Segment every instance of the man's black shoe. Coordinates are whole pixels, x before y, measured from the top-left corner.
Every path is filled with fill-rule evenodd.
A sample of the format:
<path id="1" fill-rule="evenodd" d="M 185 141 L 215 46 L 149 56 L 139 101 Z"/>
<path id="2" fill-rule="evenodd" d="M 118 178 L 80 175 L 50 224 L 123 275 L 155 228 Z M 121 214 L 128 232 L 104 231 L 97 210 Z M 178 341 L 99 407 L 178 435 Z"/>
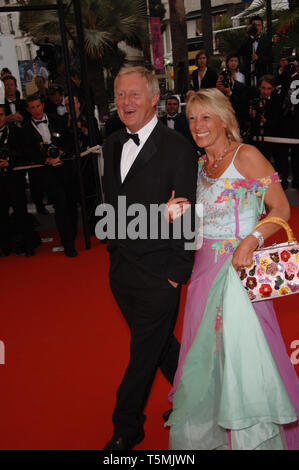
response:
<path id="1" fill-rule="evenodd" d="M 144 432 L 140 433 L 135 439 L 131 438 L 128 438 L 120 436 L 113 436 L 111 440 L 107 443 L 103 449 L 104 450 L 110 451 L 119 450 L 130 450 L 138 444 L 144 439 Z"/>
<path id="2" fill-rule="evenodd" d="M 171 409 L 167 410 L 167 411 L 163 413 L 162 417 L 165 422 L 167 422 L 173 410 L 174 409 Z"/>
<path id="3" fill-rule="evenodd" d="M 9 256 L 11 252 L 10 248 L 3 248 L 1 249 L 0 250 L 0 257 L 5 257 Z"/>
<path id="4" fill-rule="evenodd" d="M 64 248 L 64 252 L 65 256 L 73 258 L 77 256 L 78 255 L 77 251 L 73 248 Z"/>

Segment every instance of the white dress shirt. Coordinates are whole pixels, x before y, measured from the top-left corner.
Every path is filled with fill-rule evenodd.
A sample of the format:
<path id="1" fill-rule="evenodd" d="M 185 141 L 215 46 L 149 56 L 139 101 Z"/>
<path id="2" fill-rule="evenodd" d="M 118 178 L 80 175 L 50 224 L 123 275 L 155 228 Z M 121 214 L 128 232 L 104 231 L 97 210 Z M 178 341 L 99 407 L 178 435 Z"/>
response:
<path id="1" fill-rule="evenodd" d="M 16 112 L 16 107 L 14 101 L 13 103 L 14 99 L 13 101 L 7 100 L 8 101 L 11 113 L 11 114 L 15 114 Z"/>
<path id="2" fill-rule="evenodd" d="M 47 116 L 44 114 L 42 119 L 40 120 L 46 120 L 47 122 L 48 123 L 35 124 L 35 122 L 32 118 L 32 124 L 36 129 L 42 137 L 43 141 L 43 142 L 50 143 L 51 143 L 51 135 L 48 125 L 49 127 L 49 122 Z"/>
<path id="3" fill-rule="evenodd" d="M 146 125 L 137 132 L 135 132 L 139 135 L 140 145 L 136 145 L 134 141 L 130 139 L 124 144 L 122 150 L 120 167 L 121 175 L 121 181 L 123 182 L 131 167 L 142 148 L 148 138 L 152 132 L 158 121 L 156 114 Z M 132 133 L 128 129 L 127 130 L 128 133 Z"/>
<path id="4" fill-rule="evenodd" d="M 61 104 L 57 106 L 57 114 L 60 116 L 62 116 L 67 113 L 67 110 L 65 105 L 65 101 L 64 96 Z"/>
<path id="5" fill-rule="evenodd" d="M 170 118 L 172 118 L 168 120 L 168 119 L 167 120 L 167 125 L 168 127 L 174 130 L 174 119 L 177 114 L 173 115 L 174 116 L 167 115 L 167 118 Z"/>
<path id="6" fill-rule="evenodd" d="M 201 82 L 205 75 L 207 71 L 207 67 L 206 67 L 202 76 L 202 79 L 200 76 L 200 70 L 198 73 L 198 78 L 199 88 L 201 88 Z"/>

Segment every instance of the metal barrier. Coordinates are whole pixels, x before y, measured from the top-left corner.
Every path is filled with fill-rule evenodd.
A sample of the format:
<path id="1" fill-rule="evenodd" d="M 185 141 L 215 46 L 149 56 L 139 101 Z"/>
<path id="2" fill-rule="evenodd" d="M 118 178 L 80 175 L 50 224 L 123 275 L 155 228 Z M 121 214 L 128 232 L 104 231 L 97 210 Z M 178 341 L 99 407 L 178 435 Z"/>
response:
<path id="1" fill-rule="evenodd" d="M 278 137 L 262 136 L 254 136 L 253 139 L 254 141 L 265 142 L 280 143 L 293 145 L 294 144 L 299 144 L 299 139 L 289 138 Z"/>

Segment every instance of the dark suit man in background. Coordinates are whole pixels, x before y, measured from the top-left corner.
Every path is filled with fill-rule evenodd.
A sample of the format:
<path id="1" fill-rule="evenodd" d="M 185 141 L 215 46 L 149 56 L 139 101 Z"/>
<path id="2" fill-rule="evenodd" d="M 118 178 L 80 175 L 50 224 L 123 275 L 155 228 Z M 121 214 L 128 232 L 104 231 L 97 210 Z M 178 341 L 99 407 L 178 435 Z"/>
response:
<path id="1" fill-rule="evenodd" d="M 192 72 L 192 76 L 191 80 L 192 84 L 192 88 L 196 91 L 202 88 L 212 88 L 216 86 L 217 78 L 217 73 L 212 69 L 207 66 L 208 61 L 208 57 L 207 53 L 203 50 L 198 52 L 195 58 L 195 64 L 198 68 Z"/>
<path id="2" fill-rule="evenodd" d="M 171 96 L 166 99 L 165 106 L 166 114 L 160 118 L 163 123 L 168 127 L 172 129 L 174 129 L 175 116 L 176 117 L 177 116 L 179 109 L 179 99 L 175 96 Z"/>
<path id="3" fill-rule="evenodd" d="M 13 124 L 17 126 L 17 127 L 21 127 L 24 122 L 30 118 L 27 112 L 26 107 L 26 102 L 20 98 L 20 94 L 17 88 L 17 83 L 15 77 L 11 76 L 7 76 L 2 79 L 5 89 L 5 99 L 6 115 L 6 119 L 9 124 Z"/>
<path id="4" fill-rule="evenodd" d="M 44 112 L 44 104 L 38 94 L 34 94 L 27 98 L 27 109 L 32 117 L 30 121 L 23 126 L 23 135 L 27 160 L 32 163 L 40 163 L 46 166 L 32 170 L 32 175 L 34 175 L 36 185 L 46 192 L 49 199 L 54 204 L 56 225 L 60 235 L 65 255 L 69 257 L 76 257 L 77 253 L 74 246 L 74 241 L 76 236 L 77 224 L 77 213 L 76 200 L 73 191 L 72 182 L 75 177 L 75 173 L 72 165 L 71 169 L 68 161 L 66 165 L 61 159 L 62 151 L 69 157 L 73 147 L 73 143 L 64 119 L 57 116 L 46 115 Z M 55 133 L 60 136 L 58 150 L 58 155 L 53 155 L 49 150 L 49 145 L 54 143 L 58 145 L 54 137 Z"/>
<path id="5" fill-rule="evenodd" d="M 180 294 L 180 284 L 187 282 L 193 266 L 193 252 L 184 249 L 184 239 L 162 238 L 160 233 L 156 239 L 150 238 L 149 223 L 145 238 L 131 239 L 127 234 L 125 239 L 119 238 L 109 240 L 108 247 L 111 262 L 110 271 L 110 285 L 114 296 L 131 331 L 130 361 L 117 392 L 117 402 L 113 415 L 114 435 L 103 450 L 118 450 L 131 449 L 144 439 L 143 425 L 145 420 L 143 412 L 158 366 L 172 384 L 178 359 L 179 345 L 173 334 L 177 316 Z M 151 204 L 161 204 L 167 202 L 174 191 L 176 197 L 186 197 L 192 204 L 195 200 L 197 165 L 195 152 L 185 139 L 159 122 L 156 116 L 156 107 L 159 100 L 160 92 L 157 77 L 143 67 L 121 69 L 115 81 L 115 98 L 119 116 L 126 126 L 128 132 L 124 129 L 113 134 L 107 141 L 104 148 L 105 172 L 104 178 L 106 202 L 118 210 L 119 196 L 125 196 L 127 208 L 136 203 L 142 204 L 147 210 L 147 221 Z"/>
<path id="6" fill-rule="evenodd" d="M 223 71 L 219 74 L 216 86 L 220 91 L 228 97 L 236 114 L 237 119 L 242 133 L 248 129 L 250 120 L 249 115 L 249 94 L 248 89 L 245 84 L 238 81 L 236 77 L 238 76 L 237 73 L 232 72 L 228 66 L 227 69 Z M 236 59 L 236 63 L 238 59 L 237 55 L 230 54 L 230 60 Z M 227 59 L 226 63 L 229 61 Z"/>
<path id="7" fill-rule="evenodd" d="M 27 205 L 25 189 L 25 176 L 23 170 L 13 171 L 14 167 L 22 164 L 22 141 L 21 130 L 17 126 L 6 124 L 5 105 L 0 105 L 0 255 L 5 256 L 9 255 L 11 251 L 17 252 L 20 248 L 22 253 L 29 257 L 34 255 L 34 249 L 37 245 L 34 233 L 32 221 L 27 212 Z M 11 206 L 13 209 L 14 229 L 12 226 L 9 211 Z M 16 246 L 15 237 L 17 237 L 22 246 Z"/>
<path id="8" fill-rule="evenodd" d="M 263 28 L 263 20 L 260 16 L 255 16 L 250 19 L 250 23 L 247 29 L 247 35 L 243 40 L 237 52 L 242 58 L 242 70 L 245 75 L 247 85 L 257 87 L 259 79 L 262 75 L 271 73 L 272 55 L 272 44 L 268 37 L 262 34 Z"/>

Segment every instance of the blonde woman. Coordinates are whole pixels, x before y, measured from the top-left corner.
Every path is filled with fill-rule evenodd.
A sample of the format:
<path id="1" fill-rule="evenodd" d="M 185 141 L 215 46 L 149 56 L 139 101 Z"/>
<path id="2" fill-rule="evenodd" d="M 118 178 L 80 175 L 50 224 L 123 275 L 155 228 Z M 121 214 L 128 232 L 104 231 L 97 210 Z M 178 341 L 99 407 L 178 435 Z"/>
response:
<path id="1" fill-rule="evenodd" d="M 171 395 L 173 399 L 173 410 L 167 423 L 170 427 L 170 449 L 216 449 L 226 447 L 232 449 L 299 449 L 298 413 L 299 409 L 299 382 L 285 349 L 271 300 L 266 300 L 251 303 L 237 272 L 252 264 L 254 250 L 280 228 L 276 224 L 268 223 L 255 231 L 255 226 L 266 205 L 270 216 L 278 216 L 288 221 L 290 209 L 278 176 L 271 165 L 256 148 L 241 143 L 238 127 L 230 101 L 217 89 L 201 90 L 188 101 L 187 112 L 191 133 L 198 146 L 205 148 L 206 154 L 199 162 L 197 203 L 203 204 L 203 242 L 195 257 L 195 262 L 187 297 L 179 363 Z M 167 203 L 179 205 L 180 201 L 173 198 Z M 262 274 L 262 267 L 252 278 Z"/>

